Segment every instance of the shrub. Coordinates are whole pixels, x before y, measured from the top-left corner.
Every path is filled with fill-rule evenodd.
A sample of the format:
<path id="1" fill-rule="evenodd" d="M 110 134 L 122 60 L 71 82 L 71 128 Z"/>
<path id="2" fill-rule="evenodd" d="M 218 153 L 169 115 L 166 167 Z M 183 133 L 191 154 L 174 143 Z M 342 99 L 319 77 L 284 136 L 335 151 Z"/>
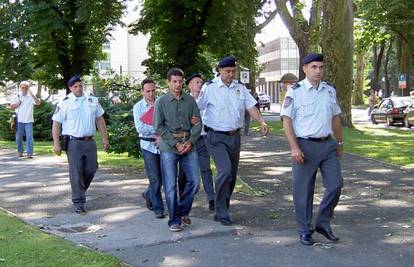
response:
<path id="1" fill-rule="evenodd" d="M 2 122 L 0 125 L 0 139 L 2 140 L 6 140 L 10 141 L 14 140 L 14 134 L 11 130 L 10 128 L 11 116 L 12 115 L 14 111 L 11 109 L 4 106 L 0 105 L 0 121 Z"/>
<path id="2" fill-rule="evenodd" d="M 47 141 L 52 140 L 52 136 L 51 132 L 52 126 L 52 118 L 54 109 L 54 105 L 48 102 L 42 100 L 40 105 L 34 107 L 34 114 L 33 135 L 35 140 L 38 141 Z"/>

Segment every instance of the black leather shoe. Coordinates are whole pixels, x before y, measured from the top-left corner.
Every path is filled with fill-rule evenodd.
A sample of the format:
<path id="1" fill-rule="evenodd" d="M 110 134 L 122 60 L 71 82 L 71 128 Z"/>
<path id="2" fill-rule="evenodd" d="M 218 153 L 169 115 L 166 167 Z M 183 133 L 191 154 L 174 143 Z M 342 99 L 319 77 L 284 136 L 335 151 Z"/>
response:
<path id="1" fill-rule="evenodd" d="M 212 201 L 209 201 L 209 207 L 208 207 L 210 211 L 214 211 L 215 209 L 215 207 L 214 200 L 210 200 Z"/>
<path id="2" fill-rule="evenodd" d="M 339 240 L 339 238 L 335 236 L 333 232 L 332 231 L 332 230 L 325 229 L 320 227 L 316 227 L 315 230 L 317 232 L 322 235 L 326 238 L 331 241 L 333 241 L 335 242 Z"/>
<path id="3" fill-rule="evenodd" d="M 155 216 L 157 219 L 161 219 L 165 218 L 164 212 L 155 212 Z"/>
<path id="4" fill-rule="evenodd" d="M 227 218 L 218 218 L 217 215 L 214 215 L 214 220 L 220 222 L 221 224 L 225 226 L 229 226 L 233 224 L 232 220 L 229 218 L 225 219 Z"/>
<path id="5" fill-rule="evenodd" d="M 85 210 L 84 206 L 77 206 L 75 209 L 75 213 L 82 215 L 85 215 L 86 213 L 86 208 Z"/>
<path id="6" fill-rule="evenodd" d="M 311 235 L 312 234 L 303 234 L 299 236 L 300 242 L 301 244 L 310 246 L 314 244 L 314 241 Z"/>
<path id="7" fill-rule="evenodd" d="M 142 194 L 142 196 L 144 199 L 146 203 L 146 207 L 151 211 L 153 211 L 152 203 L 151 202 L 145 193 L 144 191 Z"/>

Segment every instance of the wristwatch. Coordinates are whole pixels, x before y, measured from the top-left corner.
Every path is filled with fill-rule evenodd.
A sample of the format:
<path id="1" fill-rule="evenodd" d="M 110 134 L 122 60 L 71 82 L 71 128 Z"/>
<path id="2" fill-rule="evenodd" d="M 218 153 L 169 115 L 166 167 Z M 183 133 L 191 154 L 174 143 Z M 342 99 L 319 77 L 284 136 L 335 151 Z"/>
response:
<path id="1" fill-rule="evenodd" d="M 344 142 L 343 141 L 339 141 L 336 143 L 340 146 L 343 146 L 344 144 Z"/>

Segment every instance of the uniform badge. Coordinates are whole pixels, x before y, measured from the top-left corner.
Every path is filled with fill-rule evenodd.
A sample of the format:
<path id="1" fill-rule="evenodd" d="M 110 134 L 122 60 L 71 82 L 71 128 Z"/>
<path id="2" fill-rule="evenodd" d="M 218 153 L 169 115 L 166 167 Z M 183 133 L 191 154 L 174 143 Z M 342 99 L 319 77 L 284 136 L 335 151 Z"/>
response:
<path id="1" fill-rule="evenodd" d="M 93 102 L 91 98 L 88 98 L 88 100 L 91 104 Z"/>
<path id="2" fill-rule="evenodd" d="M 328 91 L 330 97 L 331 97 L 332 99 L 333 95 L 332 91 Z"/>
<path id="3" fill-rule="evenodd" d="M 284 108 L 288 108 L 292 103 L 293 102 L 293 98 L 289 96 L 286 96 L 284 100 Z"/>
<path id="4" fill-rule="evenodd" d="M 60 109 L 59 106 L 56 106 L 54 113 L 55 114 L 57 114 L 58 113 Z"/>
<path id="5" fill-rule="evenodd" d="M 236 89 L 238 90 L 236 92 L 239 97 L 241 93 L 240 90 L 241 89 Z"/>

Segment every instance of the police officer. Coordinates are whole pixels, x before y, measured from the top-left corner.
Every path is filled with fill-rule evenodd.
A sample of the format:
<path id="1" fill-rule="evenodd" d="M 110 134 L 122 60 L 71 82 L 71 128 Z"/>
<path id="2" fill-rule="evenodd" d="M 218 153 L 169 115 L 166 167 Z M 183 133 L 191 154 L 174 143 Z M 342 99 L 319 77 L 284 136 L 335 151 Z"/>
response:
<path id="1" fill-rule="evenodd" d="M 235 80 L 236 74 L 236 59 L 231 56 L 222 58 L 218 65 L 219 75 L 213 80 L 205 84 L 197 100 L 198 105 L 202 113 L 202 121 L 207 132 L 207 147 L 209 152 L 215 163 L 217 170 L 217 176 L 215 182 L 216 197 L 215 200 L 215 220 L 220 221 L 224 226 L 233 224 L 228 211 L 231 196 L 235 186 L 240 155 L 240 130 L 243 126 L 246 109 L 254 119 L 260 122 L 263 134 L 267 135 L 268 131 L 268 126 L 264 121 L 260 113 L 255 106 L 256 101 L 243 84 Z"/>
<path id="2" fill-rule="evenodd" d="M 292 87 L 287 91 L 281 111 L 281 115 L 283 119 L 283 126 L 291 149 L 293 184 L 293 195 L 300 242 L 304 245 L 312 245 L 314 242 L 312 238 L 312 215 L 313 197 L 317 170 L 320 169 L 325 191 L 319 210 L 314 230 L 334 242 L 339 240 L 332 231 L 330 222 L 333 216 L 334 209 L 338 202 L 343 184 L 339 161 L 343 154 L 342 128 L 339 116 L 341 112 L 337 102 L 335 89 L 326 82 L 321 81 L 324 66 L 322 54 L 310 54 L 302 59 L 303 68 L 306 78 Z M 335 139 L 331 138 L 333 133 Z"/>
<path id="3" fill-rule="evenodd" d="M 69 174 L 72 192 L 72 201 L 74 205 L 76 214 L 86 214 L 85 204 L 86 200 L 85 193 L 93 179 L 98 166 L 97 159 L 97 151 L 96 144 L 93 138 L 97 127 L 102 136 L 103 149 L 107 151 L 109 144 L 105 121 L 103 117 L 104 111 L 99 103 L 97 98 L 84 93 L 80 75 L 75 75 L 68 81 L 68 86 L 71 92 L 58 105 L 52 118 L 53 122 L 52 132 L 54 145 L 54 151 L 57 155 L 61 155 L 62 149 L 66 149 L 69 165 Z M 62 139 L 67 141 L 67 148 L 62 148 L 60 141 L 61 129 L 62 127 Z"/>

